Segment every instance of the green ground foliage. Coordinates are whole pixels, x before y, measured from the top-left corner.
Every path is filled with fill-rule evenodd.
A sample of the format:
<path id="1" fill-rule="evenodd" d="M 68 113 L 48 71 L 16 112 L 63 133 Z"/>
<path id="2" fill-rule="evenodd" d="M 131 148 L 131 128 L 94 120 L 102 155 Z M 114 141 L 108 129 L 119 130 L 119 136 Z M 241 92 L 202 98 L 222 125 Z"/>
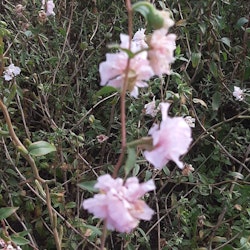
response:
<path id="1" fill-rule="evenodd" d="M 85 0 L 55 1 L 55 16 L 49 16 L 46 21 L 39 18 L 40 0 L 1 0 L 0 5 L 0 29 L 6 31 L 0 44 L 1 64 L 9 65 L 10 61 L 21 68 L 21 74 L 9 83 L 0 76 L 0 97 L 7 107 L 16 135 L 28 150 L 37 167 L 41 179 L 53 180 L 46 185 L 34 179 L 34 173 L 24 152 L 16 147 L 11 138 L 4 114 L 0 111 L 0 216 L 1 222 L 0 237 L 20 245 L 23 250 L 34 249 L 56 249 L 55 234 L 59 240 L 62 249 L 98 249 L 102 232 L 102 223 L 82 208 L 82 200 L 93 196 L 93 183 L 99 175 L 112 172 L 120 152 L 120 126 L 119 93 L 101 93 L 98 65 L 109 51 L 107 44 L 118 42 L 120 33 L 127 33 L 128 18 L 124 1 Z M 160 113 L 155 119 L 145 115 L 144 107 L 155 95 L 157 100 L 173 101 L 171 116 L 190 115 L 196 119 L 195 126 L 192 130 L 193 142 L 189 151 L 183 160 L 192 165 L 195 170 L 185 177 L 171 162 L 161 171 L 155 171 L 144 158 L 140 149 L 137 150 L 137 160 L 130 174 L 137 176 L 142 182 L 154 176 L 157 189 L 145 197 L 147 204 L 156 211 L 151 222 L 141 221 L 138 228 L 129 234 L 107 233 L 106 249 L 149 249 L 180 250 L 197 249 L 250 250 L 250 127 L 249 96 L 239 103 L 231 94 L 235 85 L 243 89 L 250 89 L 250 6 L 248 0 L 171 0 L 153 0 L 158 9 L 171 9 L 176 23 L 170 30 L 177 35 L 176 61 L 172 66 L 174 75 L 164 77 L 163 82 L 157 78 L 151 79 L 155 84 L 140 90 L 140 99 L 127 97 L 127 140 L 131 141 L 146 135 L 153 122 L 161 120 Z M 144 17 L 134 14 L 134 31 L 145 26 Z M 100 144 L 97 139 L 97 135 L 106 135 L 109 139 Z M 20 12 L 17 3 L 25 7 Z M 118 175 L 124 177 L 123 168 Z"/>

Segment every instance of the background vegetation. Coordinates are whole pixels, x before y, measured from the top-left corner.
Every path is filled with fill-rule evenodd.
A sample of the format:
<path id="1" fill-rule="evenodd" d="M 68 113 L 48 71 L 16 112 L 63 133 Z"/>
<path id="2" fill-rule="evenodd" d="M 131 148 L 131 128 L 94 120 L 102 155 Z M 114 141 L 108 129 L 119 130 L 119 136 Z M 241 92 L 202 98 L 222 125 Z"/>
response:
<path id="1" fill-rule="evenodd" d="M 18 1 L 25 9 L 18 9 L 16 1 L 1 0 L 0 5 L 0 21 L 4 21 L 10 34 L 4 36 L 4 54 L 6 67 L 11 62 L 23 70 L 14 82 L 7 82 L 0 78 L 0 96 L 7 106 L 17 136 L 28 147 L 29 142 L 46 141 L 56 147 L 56 152 L 34 157 L 40 176 L 44 179 L 55 179 L 48 187 L 51 199 L 50 209 L 44 195 L 45 187 L 34 181 L 32 169 L 13 144 L 3 114 L 0 112 L 0 162 L 0 208 L 19 207 L 9 216 L 3 214 L 8 210 L 2 210 L 0 236 L 26 249 L 56 249 L 55 231 L 61 241 L 61 249 L 94 249 L 99 247 L 102 224 L 81 208 L 82 200 L 92 196 L 91 182 L 104 173 L 111 173 L 120 151 L 119 93 L 98 94 L 100 80 L 98 70 L 99 63 L 105 59 L 108 44 L 119 41 L 119 33 L 127 33 L 127 15 L 124 1 L 78 0 L 64 1 L 56 0 L 55 17 L 51 16 L 45 21 L 39 19 L 41 1 Z M 197 249 L 250 250 L 250 121 L 249 97 L 240 103 L 232 97 L 233 86 L 250 89 L 250 6 L 247 0 L 210 0 L 202 1 L 190 0 L 154 1 L 154 4 L 160 9 L 170 8 L 176 23 L 171 31 L 177 34 L 176 62 L 171 66 L 176 74 L 165 78 L 163 83 L 156 77 L 154 86 L 141 90 L 141 99 L 127 98 L 127 132 L 129 141 L 146 135 L 153 122 L 162 119 L 158 116 L 154 119 L 145 115 L 144 107 L 155 95 L 157 100 L 171 100 L 174 106 L 172 115 L 190 115 L 196 119 L 196 125 L 193 129 L 193 143 L 184 160 L 196 170 L 185 177 L 172 163 L 157 173 L 144 159 L 138 148 L 137 161 L 132 173 L 142 181 L 154 177 L 158 189 L 144 199 L 157 212 L 150 222 L 141 222 L 139 228 L 129 235 L 109 232 L 106 249 Z M 134 31 L 145 26 L 143 18 L 136 13 L 134 17 Z M 96 138 L 101 134 L 109 137 L 103 144 Z"/>

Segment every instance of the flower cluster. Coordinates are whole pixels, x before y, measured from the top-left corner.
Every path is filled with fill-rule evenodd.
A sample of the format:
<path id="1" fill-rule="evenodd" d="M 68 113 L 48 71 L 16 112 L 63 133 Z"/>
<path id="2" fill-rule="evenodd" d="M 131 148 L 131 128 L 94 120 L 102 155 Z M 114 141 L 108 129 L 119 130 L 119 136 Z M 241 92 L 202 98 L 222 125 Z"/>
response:
<path id="1" fill-rule="evenodd" d="M 4 74 L 4 78 L 6 81 L 10 81 L 11 80 L 16 76 L 20 74 L 21 70 L 19 67 L 15 66 L 14 65 L 13 63 L 11 64 L 5 69 Z"/>
<path id="2" fill-rule="evenodd" d="M 119 52 L 106 54 L 106 61 L 100 63 L 99 69 L 102 86 L 108 85 L 123 90 L 129 91 L 131 96 L 137 98 L 139 94 L 139 88 L 148 86 L 147 82 L 152 77 L 156 75 L 161 76 L 164 74 L 171 75 L 170 65 L 175 61 L 174 55 L 176 35 L 168 33 L 169 29 L 174 23 L 168 12 L 162 11 L 149 12 L 154 17 L 162 17 L 163 23 L 160 28 L 154 30 L 150 36 L 146 37 L 145 33 L 145 29 L 139 29 L 134 35 L 131 41 L 129 36 L 125 34 L 120 35 Z M 99 177 L 95 186 L 100 192 L 93 197 L 83 201 L 83 207 L 100 219 L 105 219 L 106 223 L 108 229 L 128 233 L 138 226 L 140 219 L 146 220 L 150 220 L 154 213 L 141 198 L 145 193 L 155 189 L 153 179 L 141 184 L 136 177 L 131 177 L 125 180 L 118 178 L 114 179 L 110 175 L 106 175 Z M 193 169 L 185 167 L 180 157 L 186 153 L 192 140 L 190 126 L 194 127 L 192 118 L 187 121 L 182 117 L 176 117 L 172 118 L 168 116 L 169 103 L 160 103 L 160 107 L 162 114 L 162 121 L 160 125 L 154 124 L 148 134 L 153 138 L 148 138 L 151 145 L 144 149 L 152 149 L 144 151 L 145 158 L 157 169 L 161 169 L 171 160 L 175 162 L 180 169 L 185 170 L 186 175 Z M 153 100 L 145 105 L 145 114 L 155 117 L 158 111 L 154 96 Z M 101 135 L 96 138 L 101 141 L 104 137 Z"/>
<path id="3" fill-rule="evenodd" d="M 171 74 L 170 68 L 170 64 L 174 62 L 174 55 L 176 35 L 172 34 L 167 34 L 169 28 L 174 24 L 173 20 L 169 17 L 169 14 L 161 15 L 164 19 L 164 24 L 163 28 L 154 31 L 150 38 L 146 39 L 145 33 L 145 29 L 138 30 L 134 35 L 130 44 L 128 35 L 122 34 L 120 36 L 121 43 L 119 52 L 112 54 L 110 53 L 106 54 L 106 61 L 100 63 L 99 68 L 102 86 L 109 85 L 119 89 L 123 89 L 125 82 L 125 77 L 127 73 L 128 80 L 126 88 L 130 92 L 131 96 L 136 97 L 138 96 L 138 88 L 149 86 L 145 83 L 154 75 Z M 130 58 L 130 63 L 128 64 L 129 56 L 127 52 L 128 48 L 134 54 Z"/>
<path id="4" fill-rule="evenodd" d="M 154 183 L 152 180 L 140 184 L 136 177 L 130 177 L 124 182 L 121 178 L 113 179 L 110 175 L 106 174 L 98 178 L 95 188 L 99 188 L 100 193 L 96 194 L 93 198 L 86 199 L 83 203 L 83 207 L 96 216 L 97 218 L 106 219 L 107 224 L 107 228 L 112 230 L 116 230 L 120 232 L 129 232 L 135 228 L 139 223 L 140 219 L 146 220 L 150 220 L 155 211 L 148 207 L 144 201 L 140 199 L 146 192 L 156 189 Z"/>

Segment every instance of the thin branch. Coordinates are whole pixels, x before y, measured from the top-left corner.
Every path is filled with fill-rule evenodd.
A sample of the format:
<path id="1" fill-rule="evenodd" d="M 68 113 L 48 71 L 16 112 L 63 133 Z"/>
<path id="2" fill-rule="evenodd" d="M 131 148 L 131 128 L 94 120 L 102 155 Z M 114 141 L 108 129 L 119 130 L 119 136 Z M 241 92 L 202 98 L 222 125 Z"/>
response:
<path id="1" fill-rule="evenodd" d="M 33 172 L 34 176 L 39 182 L 44 183 L 46 182 L 46 180 L 42 179 L 39 174 L 36 164 L 33 158 L 29 155 L 27 150 L 16 135 L 14 130 L 12 124 L 7 108 L 3 103 L 1 99 L 0 101 L 0 108 L 2 111 L 4 115 L 4 117 L 8 127 L 9 133 L 13 142 L 13 143 L 17 149 L 27 161 L 31 167 Z"/>

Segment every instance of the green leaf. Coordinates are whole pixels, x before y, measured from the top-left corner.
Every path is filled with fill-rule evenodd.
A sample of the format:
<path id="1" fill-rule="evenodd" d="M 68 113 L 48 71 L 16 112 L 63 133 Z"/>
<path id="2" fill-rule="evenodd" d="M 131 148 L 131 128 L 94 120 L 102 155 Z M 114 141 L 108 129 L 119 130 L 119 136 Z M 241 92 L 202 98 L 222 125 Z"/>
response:
<path id="1" fill-rule="evenodd" d="M 136 152 L 134 148 L 130 147 L 128 147 L 127 150 L 128 157 L 127 158 L 125 166 L 125 174 L 128 175 L 131 170 L 132 170 L 135 165 L 136 159 Z"/>
<path id="2" fill-rule="evenodd" d="M 102 231 L 96 227 L 91 225 L 85 225 L 85 227 L 91 230 L 93 234 L 98 235 L 96 236 L 101 236 L 102 235 Z"/>
<path id="3" fill-rule="evenodd" d="M 215 112 L 216 111 L 219 109 L 221 102 L 221 95 L 218 91 L 214 93 L 212 97 L 212 108 Z"/>
<path id="4" fill-rule="evenodd" d="M 56 151 L 56 150 L 55 146 L 45 141 L 36 141 L 38 142 L 31 143 L 28 148 L 28 151 L 30 155 L 35 156 L 42 156 L 52 152 Z"/>
<path id="5" fill-rule="evenodd" d="M 235 178 L 242 180 L 244 179 L 244 175 L 240 174 L 242 173 L 236 172 L 229 172 L 229 175 Z"/>
<path id="6" fill-rule="evenodd" d="M 206 25 L 203 23 L 202 23 L 198 24 L 198 25 L 202 33 L 205 34 L 207 29 Z"/>
<path id="7" fill-rule="evenodd" d="M 246 17 L 242 17 L 239 19 L 238 20 L 236 24 L 236 27 L 240 28 L 241 27 L 247 23 L 248 23 L 248 19 Z"/>
<path id="8" fill-rule="evenodd" d="M 76 202 L 72 202 L 74 201 L 70 202 L 65 205 L 65 209 L 69 209 L 77 207 L 76 206 Z"/>
<path id="9" fill-rule="evenodd" d="M 97 181 L 95 180 L 93 181 L 85 181 L 77 184 L 81 189 L 86 190 L 90 192 L 95 192 L 99 191 L 93 186 L 95 185 Z"/>
<path id="10" fill-rule="evenodd" d="M 135 3 L 132 7 L 133 10 L 140 13 L 142 15 L 143 15 L 147 22 L 147 26 L 148 25 L 150 29 L 158 29 L 162 28 L 164 24 L 164 20 L 163 17 L 160 16 L 159 11 L 157 11 L 153 5 L 148 2 L 144 1 L 140 1 L 140 2 Z"/>
<path id="11" fill-rule="evenodd" d="M 223 37 L 222 39 L 221 37 L 221 42 L 228 46 L 229 47 L 231 47 L 231 42 L 229 38 L 227 37 Z"/>
<path id="12" fill-rule="evenodd" d="M 212 242 L 217 242 L 222 243 L 223 242 L 227 242 L 227 238 L 226 237 L 216 236 L 212 239 Z"/>
<path id="13" fill-rule="evenodd" d="M 117 89 L 111 86 L 106 86 L 102 87 L 98 92 L 95 92 L 97 93 L 93 96 L 97 97 L 104 96 L 102 95 L 107 95 L 112 93 L 117 92 Z"/>
<path id="14" fill-rule="evenodd" d="M 207 108 L 208 108 L 206 103 L 202 100 L 197 98 L 193 98 L 193 103 L 196 103 L 194 104 L 198 103 Z"/>
<path id="15" fill-rule="evenodd" d="M 216 64 L 213 60 L 210 64 L 210 70 L 213 76 L 216 78 L 218 77 L 218 69 Z"/>
<path id="16" fill-rule="evenodd" d="M 138 227 L 137 229 L 141 234 L 145 240 L 145 242 L 148 242 L 149 240 L 147 236 L 144 231 L 140 228 Z"/>
<path id="17" fill-rule="evenodd" d="M 5 208 L 0 208 L 0 220 L 6 219 L 7 218 L 15 212 L 19 207 L 3 207 Z"/>
<path id="18" fill-rule="evenodd" d="M 11 237 L 11 241 L 15 243 L 17 245 L 22 246 L 20 245 L 25 245 L 29 244 L 29 240 L 28 240 L 25 238 L 18 235 L 12 235 Z"/>
<path id="19" fill-rule="evenodd" d="M 199 52 L 197 53 L 193 52 L 191 56 L 191 59 L 193 68 L 196 68 L 199 64 L 201 57 L 201 53 Z"/>
<path id="20" fill-rule="evenodd" d="M 135 163 L 133 170 L 133 176 L 137 176 L 140 170 L 140 165 L 136 164 Z"/>
<path id="21" fill-rule="evenodd" d="M 6 107 L 8 107 L 13 99 L 14 99 L 15 96 L 17 91 L 17 87 L 16 84 L 13 84 L 10 90 L 10 94 L 9 94 L 7 99 L 5 103 Z"/>

